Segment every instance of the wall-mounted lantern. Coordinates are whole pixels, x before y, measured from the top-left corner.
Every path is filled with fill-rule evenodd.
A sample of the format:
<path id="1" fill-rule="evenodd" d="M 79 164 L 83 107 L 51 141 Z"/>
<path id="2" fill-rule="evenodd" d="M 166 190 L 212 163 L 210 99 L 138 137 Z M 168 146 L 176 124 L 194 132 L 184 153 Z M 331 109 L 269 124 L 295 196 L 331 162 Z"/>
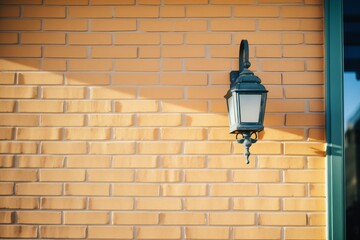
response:
<path id="1" fill-rule="evenodd" d="M 230 88 L 224 98 L 226 99 L 230 126 L 230 134 L 236 134 L 236 138 L 237 142 L 243 144 L 245 148 L 244 154 L 246 158 L 246 163 L 249 164 L 249 158 L 250 154 L 249 149 L 252 144 L 256 142 L 258 137 L 257 133 L 264 128 L 263 124 L 267 97 L 267 91 L 261 83 L 261 79 L 253 74 L 254 73 L 248 69 L 251 65 L 249 61 L 249 49 L 247 40 L 242 40 L 240 45 L 239 54 L 239 71 L 230 71 Z M 239 140 L 239 133 L 243 137 Z M 255 139 L 251 137 L 255 135 Z"/>

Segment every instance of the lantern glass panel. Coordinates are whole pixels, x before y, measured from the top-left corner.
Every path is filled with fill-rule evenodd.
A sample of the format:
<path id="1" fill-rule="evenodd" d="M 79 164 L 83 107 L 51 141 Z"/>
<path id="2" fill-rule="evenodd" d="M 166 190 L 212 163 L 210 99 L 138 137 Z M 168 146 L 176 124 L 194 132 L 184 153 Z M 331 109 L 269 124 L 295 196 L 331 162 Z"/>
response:
<path id="1" fill-rule="evenodd" d="M 241 122 L 251 122 L 258 123 L 259 121 L 260 114 L 261 100 L 261 95 L 259 94 L 241 94 L 240 97 L 240 102 L 241 108 L 240 106 L 241 116 Z"/>
<path id="2" fill-rule="evenodd" d="M 234 99 L 234 95 L 233 95 L 227 99 L 228 105 L 228 110 L 229 116 L 230 126 L 234 124 L 235 124 L 236 121 L 235 116 L 235 109 L 236 111 L 235 107 L 237 106 L 233 106 L 237 104 L 236 103 L 234 104 Z"/>

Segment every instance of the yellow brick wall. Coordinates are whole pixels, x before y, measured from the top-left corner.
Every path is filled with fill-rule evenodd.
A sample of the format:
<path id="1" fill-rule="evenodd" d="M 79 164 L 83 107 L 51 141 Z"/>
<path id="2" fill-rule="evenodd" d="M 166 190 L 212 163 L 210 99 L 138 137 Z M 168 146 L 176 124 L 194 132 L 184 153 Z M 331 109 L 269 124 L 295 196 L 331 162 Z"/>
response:
<path id="1" fill-rule="evenodd" d="M 0 0 L 0 139 L 0 238 L 125 239 L 325 239 L 325 182 L 324 141 L 323 6 L 321 0 Z M 261 78 L 269 91 L 265 128 L 258 142 L 251 149 L 251 165 L 245 165 L 242 145 L 237 144 L 229 133 L 224 95 L 229 87 L 229 72 L 238 68 L 238 52 L 240 39 L 248 39 L 250 46 L 251 69 Z"/>

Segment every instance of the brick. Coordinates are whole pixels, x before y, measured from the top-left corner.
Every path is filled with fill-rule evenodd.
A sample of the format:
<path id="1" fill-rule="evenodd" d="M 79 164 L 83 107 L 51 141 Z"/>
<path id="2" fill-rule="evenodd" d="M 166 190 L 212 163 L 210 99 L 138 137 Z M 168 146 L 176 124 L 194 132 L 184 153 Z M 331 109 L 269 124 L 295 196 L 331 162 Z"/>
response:
<path id="1" fill-rule="evenodd" d="M 326 186 L 323 184 L 310 184 L 310 193 L 309 195 L 313 197 L 325 197 L 326 195 Z"/>
<path id="2" fill-rule="evenodd" d="M 117 128 L 115 129 L 114 130 L 114 139 L 119 140 L 156 140 L 158 137 L 158 133 L 157 129 L 153 128 Z"/>
<path id="3" fill-rule="evenodd" d="M 98 126 L 96 127 L 103 126 L 105 127 L 110 126 L 132 126 L 133 124 L 134 118 L 133 120 L 133 115 L 127 114 L 123 114 L 121 115 L 90 115 L 89 117 L 89 121 L 88 125 L 91 126 Z"/>
<path id="4" fill-rule="evenodd" d="M 305 155 L 325 156 L 326 155 L 325 151 L 325 147 L 323 143 L 285 143 L 285 148 L 284 146 L 285 152 L 285 154 L 292 155 L 300 154 Z"/>
<path id="5" fill-rule="evenodd" d="M 5 46 L 0 46 L 0 57 L 4 58 L 5 57 L 40 57 L 41 55 L 41 48 L 37 46 L 12 46 L 9 45 Z"/>
<path id="6" fill-rule="evenodd" d="M 141 126 L 163 126 L 161 127 L 180 126 L 182 123 L 182 119 L 180 114 L 139 114 L 138 117 L 138 125 Z"/>
<path id="7" fill-rule="evenodd" d="M 267 101 L 266 106 L 266 111 L 269 112 L 276 112 L 280 113 L 285 112 L 305 112 L 305 104 L 306 104 L 305 100 L 274 100 L 270 99 L 272 100 Z"/>
<path id="8" fill-rule="evenodd" d="M 236 182 L 270 182 L 268 183 L 275 182 L 279 182 L 280 180 L 280 175 L 278 170 L 256 170 L 256 174 L 254 174 L 254 171 L 248 170 L 235 170 L 237 171 L 233 171 L 233 181 Z"/>
<path id="9" fill-rule="evenodd" d="M 40 212 L 28 211 L 26 212 L 17 212 L 17 223 L 24 224 L 61 224 L 61 219 L 62 213 L 60 212 L 52 212 L 42 211 Z"/>
<path id="10" fill-rule="evenodd" d="M 172 4 L 176 5 L 180 4 L 181 5 L 186 4 L 184 5 L 200 4 L 208 4 L 208 0 L 185 0 L 181 1 L 175 0 L 165 0 L 165 2 L 163 2 L 167 5 L 168 4 Z"/>
<path id="11" fill-rule="evenodd" d="M 71 210 L 77 210 L 86 209 L 86 198 L 68 198 L 70 197 L 64 198 L 50 197 L 46 197 L 41 199 L 41 209 L 46 209 Z"/>
<path id="12" fill-rule="evenodd" d="M 134 178 L 134 174 L 133 170 L 87 170 L 87 181 L 92 182 L 132 182 Z"/>
<path id="13" fill-rule="evenodd" d="M 181 210 L 182 208 L 182 203 L 180 198 L 138 198 L 137 201 L 136 209 L 141 210 L 154 210 L 158 211 L 167 210 Z"/>
<path id="14" fill-rule="evenodd" d="M 268 113 L 264 121 L 264 125 L 266 126 L 277 127 L 284 126 L 285 124 L 285 115 L 283 114 L 274 114 Z"/>
<path id="15" fill-rule="evenodd" d="M 139 89 L 139 98 L 142 99 L 179 99 L 183 98 L 183 90 L 180 88 L 160 87 L 162 88 L 146 87 Z"/>
<path id="16" fill-rule="evenodd" d="M 110 138 L 110 129 L 108 128 L 67 128 L 66 130 L 65 139 L 68 140 L 109 140 Z"/>
<path id="17" fill-rule="evenodd" d="M 283 56 L 283 51 L 281 47 L 269 46 L 257 46 L 256 49 L 256 57 L 261 58 L 279 58 Z"/>
<path id="18" fill-rule="evenodd" d="M 63 74 L 57 73 L 19 73 L 18 77 L 19 83 L 19 84 L 30 85 L 54 85 L 63 84 Z"/>
<path id="19" fill-rule="evenodd" d="M 253 168 L 255 167 L 254 163 L 246 164 L 245 162 L 245 158 L 242 156 L 208 156 L 208 168 L 220 168 L 224 169 L 233 168 Z"/>
<path id="20" fill-rule="evenodd" d="M 309 225 L 314 226 L 325 226 L 326 224 L 326 215 L 321 213 L 320 214 L 314 213 L 312 214 L 308 214 L 309 224 Z"/>
<path id="21" fill-rule="evenodd" d="M 90 91 L 90 97 L 93 99 L 132 99 L 136 98 L 136 89 L 134 88 L 113 88 L 98 87 L 94 88 L 91 88 Z"/>
<path id="22" fill-rule="evenodd" d="M 160 44 L 160 34 L 154 33 L 115 33 L 115 44 L 120 45 L 156 45 Z"/>
<path id="23" fill-rule="evenodd" d="M 323 8 L 319 6 L 283 6 L 281 10 L 282 10 L 281 16 L 287 18 L 319 18 L 323 17 Z"/>
<path id="24" fill-rule="evenodd" d="M 261 5 L 255 6 L 249 6 L 243 5 L 245 6 L 235 6 L 233 9 L 233 16 L 238 17 L 246 18 L 250 18 L 254 17 L 256 18 L 279 17 L 280 9 L 278 6 L 265 6 Z"/>
<path id="25" fill-rule="evenodd" d="M 196 127 L 223 127 L 228 126 L 228 116 L 221 114 L 222 115 L 218 114 L 217 115 L 213 114 L 186 114 L 186 121 L 185 125 L 187 126 Z"/>
<path id="26" fill-rule="evenodd" d="M 41 70 L 46 71 L 66 71 L 67 67 L 67 61 L 62 59 L 42 59 L 42 63 Z"/>
<path id="27" fill-rule="evenodd" d="M 75 239 L 80 238 L 85 238 L 86 234 L 86 227 L 82 226 L 42 226 L 40 229 L 40 237 L 43 238 L 71 238 Z"/>
<path id="28" fill-rule="evenodd" d="M 87 152 L 87 148 L 86 143 L 82 142 L 44 142 L 46 143 L 42 143 L 42 147 L 41 152 L 44 154 L 83 154 Z"/>
<path id="29" fill-rule="evenodd" d="M 238 198 L 233 200 L 233 208 L 237 210 L 243 210 L 247 211 L 249 210 L 268 211 L 279 211 L 280 209 L 280 200 L 277 198 Z"/>
<path id="30" fill-rule="evenodd" d="M 40 60 L 38 59 L 29 59 L 23 58 L 25 59 L 18 58 L 14 59 L 12 58 L 10 59 L 0 59 L 0 70 L 11 71 L 32 71 L 40 69 Z"/>
<path id="31" fill-rule="evenodd" d="M 85 59 L 75 59 L 73 60 L 68 60 L 68 70 L 73 71 L 111 71 L 112 69 L 112 61 L 110 60 L 106 60 L 100 59 L 102 60 L 97 60 L 89 59 L 91 60 Z"/>
<path id="32" fill-rule="evenodd" d="M 85 155 L 83 156 L 67 156 L 67 167 L 70 168 L 109 168 L 110 166 L 110 157 L 108 156 L 95 156 Z"/>
<path id="33" fill-rule="evenodd" d="M 93 19 L 94 18 L 109 18 L 113 17 L 112 10 L 112 8 L 110 7 L 97 7 L 99 6 L 93 7 L 89 7 L 89 6 L 85 8 L 84 7 L 80 7 L 74 6 L 76 7 L 69 7 L 68 10 L 68 17 L 73 18 L 89 18 Z"/>
<path id="34" fill-rule="evenodd" d="M 310 58 L 306 60 L 306 64 L 308 72 L 309 71 L 324 71 L 324 63 L 323 59 L 319 58 L 319 59 L 314 58 Z"/>
<path id="35" fill-rule="evenodd" d="M 201 45 L 206 44 L 230 44 L 231 42 L 231 34 L 227 33 L 188 33 L 186 36 L 186 43 L 189 44 L 197 44 Z"/>
<path id="36" fill-rule="evenodd" d="M 190 86 L 204 86 L 208 84 L 207 77 L 207 75 L 205 74 L 184 73 L 163 73 L 165 74 L 161 74 L 160 81 L 161 84 L 166 85 L 176 85 L 183 86 L 181 85 Z"/>
<path id="37" fill-rule="evenodd" d="M 110 45 L 112 42 L 112 38 L 111 34 L 103 33 L 68 33 L 68 43 L 71 45 Z"/>
<path id="38" fill-rule="evenodd" d="M 304 35 L 305 39 L 305 43 L 310 44 L 323 44 L 324 42 L 323 34 L 319 33 L 315 33 L 317 32 L 313 33 L 305 33 Z"/>
<path id="39" fill-rule="evenodd" d="M 136 58 L 137 56 L 137 48 L 133 47 L 113 46 L 110 47 L 102 46 L 100 47 L 92 47 L 91 50 L 91 57 L 95 59 L 98 58 L 112 58 L 110 59 L 119 58 Z"/>
<path id="40" fill-rule="evenodd" d="M 0 10 L 0 16 L 3 17 L 19 17 L 20 13 L 20 7 L 18 6 L 2 6 L 2 8 Z"/>
<path id="41" fill-rule="evenodd" d="M 159 8 L 155 6 L 142 6 L 136 5 L 138 6 L 127 6 L 115 7 L 115 9 L 114 16 L 120 18 L 155 18 L 159 17 Z"/>
<path id="42" fill-rule="evenodd" d="M 0 72 L 0 84 L 13 84 L 15 83 L 15 79 L 16 77 L 15 73 L 6 73 L 2 72 L 1 74 Z"/>
<path id="43" fill-rule="evenodd" d="M 0 222 L 3 224 L 10 224 L 14 222 L 13 217 L 14 219 L 14 213 L 12 212 L 6 211 L 8 212 L 0 212 Z"/>
<path id="44" fill-rule="evenodd" d="M 198 18 L 196 17 L 203 18 L 222 17 L 230 17 L 231 15 L 231 10 L 230 6 L 187 6 L 186 11 L 186 17 L 193 18 Z"/>
<path id="45" fill-rule="evenodd" d="M 199 170 L 186 170 L 185 173 L 185 181 L 188 182 L 227 182 L 228 180 L 228 175 L 226 170 L 205 170 L 207 171 Z"/>
<path id="46" fill-rule="evenodd" d="M 234 42 L 236 43 L 240 43 L 242 39 L 246 39 L 253 44 L 278 44 L 282 43 L 281 35 L 280 33 L 268 32 L 242 32 L 240 33 L 234 33 Z"/>
<path id="47" fill-rule="evenodd" d="M 16 134 L 16 139 L 19 140 L 60 140 L 62 136 L 61 129 L 59 128 L 18 128 Z"/>
<path id="48" fill-rule="evenodd" d="M 204 20 L 139 20 L 139 29 L 137 30 L 148 32 L 195 32 L 206 31 L 207 29 L 207 22 Z"/>
<path id="49" fill-rule="evenodd" d="M 65 184 L 65 195 L 74 196 L 109 196 L 110 191 L 110 187 L 109 184 L 103 183 L 67 183 L 69 184 Z"/>
<path id="50" fill-rule="evenodd" d="M 308 168 L 311 169 L 309 168 L 313 169 L 317 168 L 324 169 L 325 167 L 325 163 L 324 159 L 326 158 L 322 157 L 308 157 Z"/>
<path id="51" fill-rule="evenodd" d="M 206 134 L 205 129 L 201 128 L 162 128 L 160 132 L 161 136 L 160 135 L 160 139 L 165 140 L 204 140 L 206 136 Z"/>
<path id="52" fill-rule="evenodd" d="M 130 31 L 137 30 L 136 21 L 137 20 L 129 19 L 113 19 L 109 20 L 105 19 L 96 19 L 91 21 L 91 31 L 94 32 L 109 32 L 126 31 Z"/>
<path id="53" fill-rule="evenodd" d="M 306 190 L 305 185 L 301 184 L 280 184 L 282 185 L 276 184 L 261 184 L 259 187 L 259 195 L 261 196 L 278 197 L 276 196 L 282 197 L 286 196 L 291 197 L 301 197 L 305 196 L 306 192 Z"/>
<path id="54" fill-rule="evenodd" d="M 178 18 L 185 17 L 185 7 L 183 6 L 162 6 L 160 9 L 160 17 L 163 18 Z"/>
<path id="55" fill-rule="evenodd" d="M 75 100 L 67 102 L 66 112 L 81 113 L 81 112 L 98 113 L 102 112 L 106 113 L 107 112 L 111 112 L 111 101 L 104 101 L 100 100 L 94 101 L 80 101 Z"/>
<path id="56" fill-rule="evenodd" d="M 192 156 L 188 155 L 190 156 L 164 156 L 161 158 L 162 166 L 165 168 L 204 168 L 205 166 L 205 158 L 202 156 Z"/>
<path id="57" fill-rule="evenodd" d="M 110 211 L 119 210 L 129 210 L 133 209 L 134 205 L 134 200 L 131 198 L 115 198 L 113 197 L 109 198 L 98 197 L 94 198 L 90 198 L 89 203 L 89 209 L 96 210 L 112 210 Z M 114 218 L 116 214 L 117 213 L 114 213 Z M 115 224 L 115 222 L 117 221 L 113 220 Z"/>
<path id="58" fill-rule="evenodd" d="M 136 173 L 136 182 L 180 182 L 181 178 L 181 171 L 179 170 L 138 170 Z"/>
<path id="59" fill-rule="evenodd" d="M 278 156 L 259 156 L 258 159 L 258 167 L 261 168 L 270 168 L 287 169 L 305 168 L 304 157 L 290 156 L 278 157 L 280 156 Z"/>
<path id="60" fill-rule="evenodd" d="M 29 142 L 0 142 L 0 153 L 8 153 L 29 154 L 33 154 L 37 153 L 37 143 Z"/>
<path id="61" fill-rule="evenodd" d="M 0 43 L 3 44 L 15 44 L 19 42 L 18 37 L 18 33 L 10 33 L 2 32 L 4 33 L 0 33 Z"/>
<path id="62" fill-rule="evenodd" d="M 39 172 L 40 179 L 39 180 L 43 182 L 68 182 L 68 181 L 72 182 L 85 181 L 85 170 L 67 170 L 69 169 L 63 170 L 64 169 L 58 170 L 49 170 L 41 169 Z"/>
<path id="63" fill-rule="evenodd" d="M 47 46 L 43 47 L 43 56 L 49 58 L 87 58 L 87 50 L 85 47 L 65 46 Z"/>
<path id="64" fill-rule="evenodd" d="M 139 101 L 133 100 L 123 100 L 121 101 L 116 101 L 115 104 L 115 111 L 118 112 L 157 112 L 159 108 L 158 103 L 158 101 L 154 100 L 137 100 Z"/>
<path id="65" fill-rule="evenodd" d="M 185 200 L 185 206 L 186 210 L 195 211 L 212 211 L 229 210 L 230 206 L 230 202 L 228 198 L 189 198 Z"/>
<path id="66" fill-rule="evenodd" d="M 13 135 L 14 129 L 10 128 L 0 128 L 0 139 L 3 140 L 11 140 L 13 139 Z"/>
<path id="67" fill-rule="evenodd" d="M 94 239 L 115 239 L 121 236 L 121 238 L 126 239 L 132 239 L 133 235 L 133 228 L 131 227 L 123 227 L 115 226 L 117 227 L 107 226 L 89 226 L 88 229 L 88 237 Z"/>
<path id="68" fill-rule="evenodd" d="M 112 74 L 112 84 L 117 85 L 137 85 L 135 86 L 142 85 L 154 85 L 159 83 L 159 74 L 155 73 L 118 73 L 116 74 Z"/>
<path id="69" fill-rule="evenodd" d="M 135 1 L 133 0 L 93 0 L 92 3 L 92 5 L 131 5 L 135 4 Z"/>
<path id="70" fill-rule="evenodd" d="M 180 239 L 182 234 L 181 233 L 181 228 L 179 227 L 139 227 L 136 235 L 138 240 L 139 239 Z"/>
<path id="71" fill-rule="evenodd" d="M 27 226 L 1 225 L 0 228 L 0 237 L 3 238 L 36 238 L 38 234 L 38 231 L 36 226 Z"/>
<path id="72" fill-rule="evenodd" d="M 230 31 L 228 32 L 235 31 L 255 31 L 256 27 L 255 20 L 246 20 L 240 19 L 242 20 L 234 19 L 213 19 L 215 20 L 210 20 L 211 28 L 212 31 Z"/>
<path id="73" fill-rule="evenodd" d="M 324 100 L 310 100 L 309 103 L 309 108 L 310 112 L 324 112 L 325 110 L 325 104 Z"/>
<path id="74" fill-rule="evenodd" d="M 15 112 L 15 110 L 16 102 L 14 101 L 1 101 L 0 112 L 5 113 L 5 112 L 10 113 Z"/>
<path id="75" fill-rule="evenodd" d="M 40 30 L 41 28 L 41 20 L 25 19 L 1 19 L 0 22 L 0 30 L 3 31 L 13 31 L 11 30 L 19 31 Z"/>
<path id="76" fill-rule="evenodd" d="M 210 213 L 209 216 L 209 225 L 236 225 L 246 226 L 247 225 L 255 225 L 255 214 L 253 213 Z"/>
<path id="77" fill-rule="evenodd" d="M 169 184 L 165 185 L 162 185 L 162 195 L 164 196 L 171 197 L 178 196 L 176 197 L 183 196 L 206 196 L 207 192 L 207 186 L 204 184 Z"/>
<path id="78" fill-rule="evenodd" d="M 165 225 L 194 225 L 205 224 L 206 222 L 206 215 L 203 213 L 160 213 L 160 224 Z"/>
<path id="79" fill-rule="evenodd" d="M 183 61 L 180 59 L 163 59 L 162 64 L 162 70 L 165 71 L 181 71 L 183 68 Z"/>
<path id="80" fill-rule="evenodd" d="M 283 33 L 282 36 L 282 40 L 283 44 L 303 44 L 304 42 L 304 34 L 300 33 Z"/>
<path id="81" fill-rule="evenodd" d="M 80 31 L 87 31 L 88 29 L 88 22 L 87 20 L 73 19 L 44 19 L 43 24 L 43 29 L 46 31 L 75 31 L 73 32 Z"/>
<path id="82" fill-rule="evenodd" d="M 37 171 L 35 170 L 30 170 L 16 169 L 18 170 L 12 169 L 1 169 L 0 172 L 0 181 L 6 182 L 11 181 L 17 181 L 22 182 L 27 181 L 31 182 L 32 181 L 37 181 Z"/>
<path id="83" fill-rule="evenodd" d="M 259 135 L 259 138 L 265 140 L 303 140 L 304 138 L 304 129 L 298 128 L 291 129 L 271 128 L 266 128 L 264 132 L 263 130 Z"/>
<path id="84" fill-rule="evenodd" d="M 30 195 L 49 196 L 57 196 L 62 195 L 62 191 L 63 187 L 62 188 L 62 183 L 20 183 L 16 184 L 15 194 L 18 195 Z"/>
<path id="85" fill-rule="evenodd" d="M 230 229 L 228 228 L 221 228 L 201 227 L 186 227 L 185 232 L 186 232 L 186 236 L 191 239 L 218 239 L 216 240 L 223 239 L 229 239 L 230 233 Z"/>
<path id="86" fill-rule="evenodd" d="M 312 183 L 323 183 L 325 180 L 324 170 L 287 170 L 284 175 L 284 180 L 285 182 L 294 183 L 303 183 L 307 182 Z"/>
<path id="87" fill-rule="evenodd" d="M 216 58 L 236 58 L 238 54 L 238 47 L 230 46 L 214 46 L 210 48 L 211 56 L 211 57 Z M 225 82 L 228 82 L 228 75 L 226 78 L 227 81 Z"/>
<path id="88" fill-rule="evenodd" d="M 66 42 L 66 34 L 64 33 L 58 33 L 40 32 L 23 32 L 21 35 L 21 43 L 24 44 L 37 44 L 41 45 L 60 44 L 65 44 Z"/>
<path id="89" fill-rule="evenodd" d="M 160 58 L 161 54 L 161 49 L 158 47 L 147 46 L 143 47 L 140 47 L 139 50 L 139 58 Z"/>
<path id="90" fill-rule="evenodd" d="M 323 86 L 308 86 L 304 87 L 286 87 L 285 90 L 285 97 L 288 98 L 324 98 L 324 90 Z"/>
<path id="91" fill-rule="evenodd" d="M 32 18 L 30 17 L 39 18 L 65 18 L 65 11 L 66 11 L 65 7 L 58 7 L 40 6 L 24 6 L 22 10 L 22 17 L 26 17 Z"/>
<path id="92" fill-rule="evenodd" d="M 326 235 L 326 230 L 323 226 L 322 228 L 286 228 L 285 233 L 286 238 L 290 240 L 291 239 L 298 239 L 300 238 L 305 240 L 308 239 L 325 239 Z"/>
<path id="93" fill-rule="evenodd" d="M 2 86 L 0 90 L 0 98 L 15 98 L 19 99 L 26 98 L 36 98 L 38 94 L 38 91 L 36 87 L 20 87 L 6 86 Z"/>
<path id="94" fill-rule="evenodd" d="M 158 224 L 159 220 L 158 213 L 140 212 L 128 213 L 124 212 L 120 213 L 121 212 L 115 212 L 113 215 L 113 224 L 126 225 L 130 225 L 128 224 L 135 225 L 141 225 Z"/>
<path id="95" fill-rule="evenodd" d="M 85 124 L 85 116 L 83 115 L 74 115 L 62 114 L 60 115 L 54 114 L 50 115 L 42 115 L 41 118 L 41 126 L 53 126 L 51 127 L 58 126 L 84 126 Z"/>
<path id="96" fill-rule="evenodd" d="M 123 60 L 117 60 L 115 61 L 115 65 L 114 67 L 115 71 L 132 72 L 158 72 L 160 69 L 160 60 L 150 59 L 131 59 L 127 60 L 121 59 Z"/>
<path id="97" fill-rule="evenodd" d="M 61 156 L 38 156 L 40 155 L 35 156 L 31 156 L 21 155 L 23 156 L 18 156 L 17 160 L 18 162 L 18 167 L 21 168 L 62 168 L 64 165 L 65 157 Z"/>
<path id="98" fill-rule="evenodd" d="M 151 196 L 155 197 L 160 195 L 160 186 L 156 184 L 114 184 L 113 187 L 112 191 L 112 195 L 117 196 Z"/>
<path id="99" fill-rule="evenodd" d="M 109 222 L 109 217 L 110 217 L 108 212 L 64 212 L 64 223 L 69 225 L 72 224 L 108 224 Z"/>
<path id="100" fill-rule="evenodd" d="M 147 5 L 160 5 L 160 0 L 139 0 L 138 3 L 138 4 Z"/>
<path id="101" fill-rule="evenodd" d="M 122 143 L 114 142 L 97 142 L 93 143 L 90 143 L 89 149 L 89 153 L 92 154 L 131 154 L 135 153 L 135 144 L 132 142 L 120 142 Z"/>
<path id="102" fill-rule="evenodd" d="M 218 59 L 186 59 L 186 70 L 191 71 L 230 71 L 231 67 L 231 63 L 230 60 Z"/>
<path id="103" fill-rule="evenodd" d="M 306 214 L 285 214 L 261 213 L 259 217 L 259 224 L 261 225 L 276 226 L 303 226 L 307 224 L 307 219 Z"/>
<path id="104" fill-rule="evenodd" d="M 288 58 L 292 58 L 293 57 L 295 58 L 306 57 L 304 58 L 309 57 L 318 58 L 323 57 L 323 50 L 322 46 L 314 46 L 309 45 L 305 46 L 284 46 L 283 49 L 283 56 Z"/>
<path id="105" fill-rule="evenodd" d="M 189 99 L 207 99 L 205 100 L 212 99 L 223 99 L 223 95 L 227 92 L 226 88 L 220 87 L 215 87 L 206 89 L 202 88 L 201 87 L 201 92 L 199 87 L 190 87 L 192 88 L 188 88 L 187 94 Z"/>
<path id="106" fill-rule="evenodd" d="M 229 142 L 186 142 L 184 145 L 184 150 L 186 154 L 229 154 L 231 151 L 231 143 Z"/>
<path id="107" fill-rule="evenodd" d="M 69 86 L 65 87 L 43 87 L 43 98 L 48 99 L 80 99 L 85 98 L 86 94 L 86 89 L 83 87 L 76 87 Z"/>
<path id="108" fill-rule="evenodd" d="M 244 0 L 246 1 L 242 0 L 213 0 L 212 3 L 215 4 L 244 4 L 255 3 L 255 1 L 253 0 Z"/>
<path id="109" fill-rule="evenodd" d="M 325 208 L 326 202 L 324 198 L 314 198 L 308 199 L 305 198 L 301 199 L 284 199 L 284 210 L 287 211 L 325 211 Z"/>
<path id="110" fill-rule="evenodd" d="M 234 228 L 234 238 L 237 239 L 261 239 L 265 240 L 272 239 L 281 239 L 281 227 L 277 228 L 265 227 L 267 228 L 262 227 L 248 228 L 241 227 L 237 228 Z"/>
<path id="111" fill-rule="evenodd" d="M 57 113 L 55 112 L 62 113 L 64 110 L 64 102 L 62 101 L 40 101 L 34 100 L 36 101 L 19 101 L 18 104 L 18 112 L 31 113 L 39 112 L 46 113 Z"/>
<path id="112" fill-rule="evenodd" d="M 286 115 L 286 125 L 289 126 L 324 126 L 325 122 L 325 118 L 323 114 L 290 114 Z"/>
<path id="113" fill-rule="evenodd" d="M 282 72 L 290 72 L 297 71 L 297 72 L 306 70 L 305 69 L 304 62 L 303 60 L 263 60 L 262 63 L 262 70 L 268 72 L 277 72 L 275 71 Z"/>
<path id="114" fill-rule="evenodd" d="M 14 167 L 14 160 L 15 160 L 14 156 L 10 155 L 4 155 L 0 157 L 0 166 L 3 168 L 9 168 Z"/>
<path id="115" fill-rule="evenodd" d="M 141 156 L 137 155 L 139 156 L 114 156 L 112 162 L 112 167 L 115 168 L 155 168 L 157 165 L 157 157 L 155 156 Z"/>
<path id="116" fill-rule="evenodd" d="M 180 33 L 162 33 L 162 43 L 165 44 L 183 44 L 184 42 L 184 35 Z"/>
<path id="117" fill-rule="evenodd" d="M 0 197 L 0 205 L 1 209 L 38 209 L 39 207 L 39 198 L 33 197 Z"/>

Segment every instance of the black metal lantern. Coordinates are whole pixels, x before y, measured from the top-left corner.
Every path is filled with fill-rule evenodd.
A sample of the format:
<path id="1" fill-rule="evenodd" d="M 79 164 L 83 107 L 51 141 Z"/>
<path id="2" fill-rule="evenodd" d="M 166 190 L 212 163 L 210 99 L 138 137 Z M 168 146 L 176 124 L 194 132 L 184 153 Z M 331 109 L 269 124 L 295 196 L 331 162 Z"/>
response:
<path id="1" fill-rule="evenodd" d="M 248 69 L 251 65 L 249 61 L 249 49 L 247 40 L 242 40 L 240 45 L 239 54 L 239 71 L 230 71 L 230 88 L 225 96 L 227 103 L 228 114 L 230 126 L 230 134 L 236 134 L 236 139 L 238 143 L 244 144 L 245 150 L 246 162 L 248 165 L 250 153 L 249 149 L 252 144 L 256 142 L 258 137 L 257 133 L 264 128 L 263 123 L 264 119 L 267 95 L 267 91 L 261 83 L 261 79 L 253 74 L 254 73 Z M 241 134 L 242 138 L 238 138 L 239 134 Z M 254 134 L 255 138 L 251 138 Z"/>

